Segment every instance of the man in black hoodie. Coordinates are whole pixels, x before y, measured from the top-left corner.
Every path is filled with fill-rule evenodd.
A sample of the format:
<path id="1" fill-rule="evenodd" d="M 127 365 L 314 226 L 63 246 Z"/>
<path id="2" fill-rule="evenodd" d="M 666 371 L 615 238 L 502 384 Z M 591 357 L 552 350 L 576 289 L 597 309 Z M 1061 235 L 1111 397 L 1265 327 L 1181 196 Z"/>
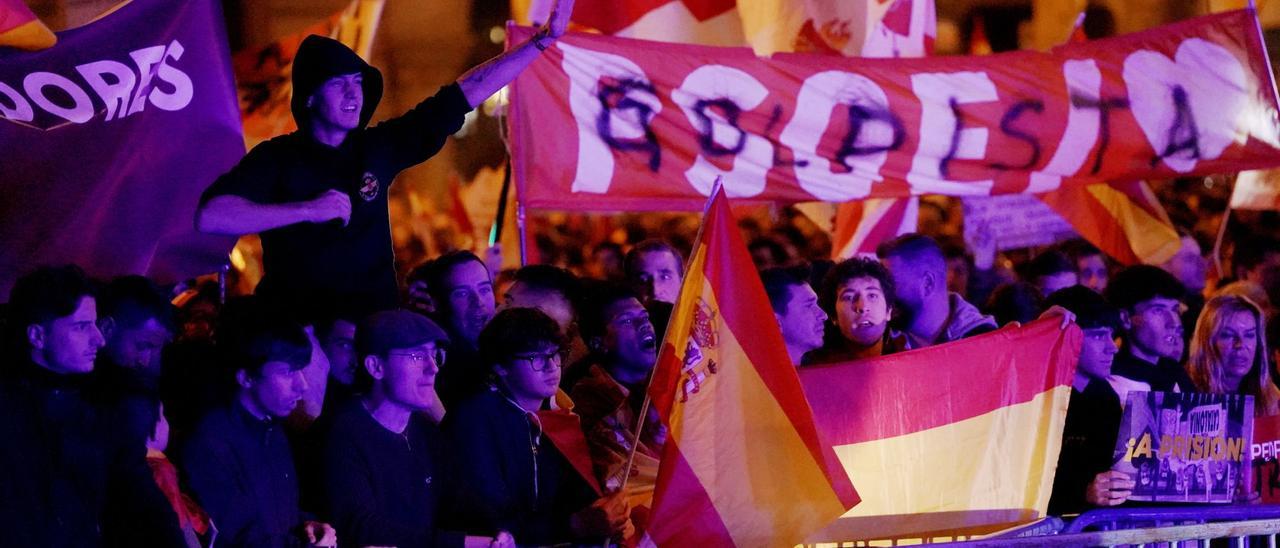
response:
<path id="1" fill-rule="evenodd" d="M 405 114 L 372 127 L 366 127 L 383 92 L 382 75 L 340 42 L 313 35 L 303 41 L 294 60 L 292 112 L 300 130 L 259 144 L 232 169 L 217 179 L 202 195 L 195 219 L 196 228 L 205 232 L 237 235 L 260 232 L 264 250 L 264 277 L 256 292 L 291 307 L 309 307 L 339 299 L 367 303 L 369 311 L 394 308 L 398 298 L 387 205 L 388 187 L 398 173 L 433 156 L 461 126 L 465 114 L 515 78 L 531 62 L 565 32 L 574 1 L 559 0 L 547 23 L 529 40 L 471 70 Z"/>

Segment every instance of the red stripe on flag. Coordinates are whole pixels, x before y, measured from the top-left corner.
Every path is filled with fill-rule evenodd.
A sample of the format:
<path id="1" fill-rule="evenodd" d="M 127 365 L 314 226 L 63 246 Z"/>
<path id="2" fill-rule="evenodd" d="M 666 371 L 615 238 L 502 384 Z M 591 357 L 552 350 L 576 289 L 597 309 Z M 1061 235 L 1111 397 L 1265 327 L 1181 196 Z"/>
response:
<path id="1" fill-rule="evenodd" d="M 684 457 L 674 439 L 668 439 L 665 443 L 653 500 L 681 500 L 682 505 L 659 505 L 653 509 L 649 520 L 651 524 L 662 523 L 662 527 L 649 527 L 655 542 L 660 545 L 679 539 L 681 545 L 730 546 L 734 544 L 731 536 L 703 485 Z"/>
<path id="2" fill-rule="evenodd" d="M 815 417 L 822 417 L 821 424 L 841 424 L 839 430 L 823 429 L 829 444 L 842 445 L 895 437 L 942 426 L 1029 401 L 1047 390 L 1071 383 L 1083 333 L 1073 325 L 1059 335 L 1059 318 L 1036 321 L 1022 328 L 1007 328 L 991 333 L 933 347 L 867 360 L 802 368 L 800 376 Z M 1050 367 L 1024 365 L 1042 363 L 1046 358 L 1058 361 Z M 1045 371 L 1041 376 L 1022 374 L 1028 369 Z M 868 394 L 865 386 L 890 387 Z M 1043 347 L 1052 340 L 1051 348 Z"/>
<path id="3" fill-rule="evenodd" d="M 720 314 L 727 328 L 734 333 L 745 354 L 786 415 L 815 461 L 823 465 L 838 497 L 848 506 L 855 504 L 858 498 L 841 465 L 829 445 L 820 440 L 809 406 L 788 355 L 775 316 L 767 312 L 773 310 L 727 203 L 722 193 L 714 199 L 704 226 L 704 234 L 710 234 L 721 240 L 706 243 L 708 251 L 704 269 L 710 286 L 720 307 Z"/>
<path id="4" fill-rule="evenodd" d="M 0 32 L 8 31 L 30 22 L 37 20 L 36 16 L 30 10 L 22 0 L 0 0 Z"/>

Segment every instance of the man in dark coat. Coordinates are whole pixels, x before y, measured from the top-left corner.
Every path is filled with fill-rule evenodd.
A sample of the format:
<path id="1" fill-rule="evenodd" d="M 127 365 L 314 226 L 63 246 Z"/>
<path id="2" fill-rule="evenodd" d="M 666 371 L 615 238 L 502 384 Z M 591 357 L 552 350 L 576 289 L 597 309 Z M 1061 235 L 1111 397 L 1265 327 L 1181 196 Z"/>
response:
<path id="1" fill-rule="evenodd" d="M 184 541 L 176 516 L 155 483 L 145 460 L 145 439 L 135 436 L 82 395 L 104 339 L 97 326 L 96 301 L 81 269 L 71 266 L 41 269 L 18 280 L 10 294 L 7 351 L 0 380 L 0 482 L 0 530 L 0 546 L 182 546 Z"/>

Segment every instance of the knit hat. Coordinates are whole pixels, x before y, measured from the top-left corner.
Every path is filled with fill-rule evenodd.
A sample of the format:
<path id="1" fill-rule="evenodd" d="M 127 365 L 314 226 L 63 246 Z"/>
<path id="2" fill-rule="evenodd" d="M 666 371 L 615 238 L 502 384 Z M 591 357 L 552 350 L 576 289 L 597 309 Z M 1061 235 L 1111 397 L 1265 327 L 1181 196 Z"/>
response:
<path id="1" fill-rule="evenodd" d="M 393 310 L 374 313 L 362 320 L 356 331 L 355 344 L 358 354 L 362 356 L 378 354 L 384 354 L 393 349 L 407 349 L 431 342 L 448 344 L 449 340 L 444 330 L 427 317 L 405 310 Z"/>

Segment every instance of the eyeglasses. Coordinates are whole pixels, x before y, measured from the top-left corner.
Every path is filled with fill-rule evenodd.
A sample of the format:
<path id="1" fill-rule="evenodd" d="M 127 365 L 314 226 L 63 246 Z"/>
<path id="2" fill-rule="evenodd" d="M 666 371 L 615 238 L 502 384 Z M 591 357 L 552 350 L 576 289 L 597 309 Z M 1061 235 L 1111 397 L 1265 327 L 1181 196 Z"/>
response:
<path id="1" fill-rule="evenodd" d="M 520 362 L 526 362 L 533 371 L 538 372 L 546 372 L 561 366 L 564 358 L 562 351 L 557 350 L 549 353 L 525 354 L 517 354 L 512 357 L 513 361 Z"/>
<path id="2" fill-rule="evenodd" d="M 446 350 L 443 348 L 436 348 L 429 352 L 418 351 L 412 352 L 388 352 L 388 356 L 398 356 L 405 357 L 416 364 L 425 362 L 430 356 L 437 366 L 441 366 L 445 363 L 446 357 Z"/>

